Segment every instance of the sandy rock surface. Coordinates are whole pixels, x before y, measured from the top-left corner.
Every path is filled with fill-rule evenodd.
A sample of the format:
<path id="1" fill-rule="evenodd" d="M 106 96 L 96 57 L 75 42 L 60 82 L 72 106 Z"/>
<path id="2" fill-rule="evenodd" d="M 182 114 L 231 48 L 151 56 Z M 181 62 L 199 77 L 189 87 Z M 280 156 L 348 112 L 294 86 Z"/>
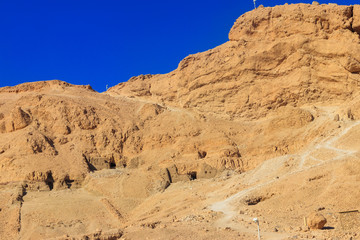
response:
<path id="1" fill-rule="evenodd" d="M 258 217 L 262 239 L 357 239 L 360 228 L 359 202 L 360 194 L 360 107 L 360 47 L 359 43 L 360 21 L 359 6 L 320 5 L 320 3 L 287 5 L 270 8 L 260 7 L 239 17 L 229 33 L 229 41 L 211 50 L 186 57 L 173 72 L 162 75 L 140 75 L 111 88 L 107 92 L 97 93 L 88 86 L 76 86 L 57 80 L 23 84 L 0 89 L 0 239 L 195 239 L 257 239 L 257 225 L 251 220 Z M 323 230 L 309 230 L 303 219 L 314 211 L 328 220 Z"/>

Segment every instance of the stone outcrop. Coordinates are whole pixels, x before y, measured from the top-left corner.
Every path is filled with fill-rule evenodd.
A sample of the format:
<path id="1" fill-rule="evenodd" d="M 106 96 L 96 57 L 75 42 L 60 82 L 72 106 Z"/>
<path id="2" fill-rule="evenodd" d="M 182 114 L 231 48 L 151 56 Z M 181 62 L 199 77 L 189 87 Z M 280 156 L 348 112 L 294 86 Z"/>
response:
<path id="1" fill-rule="evenodd" d="M 20 107 L 15 107 L 15 108 L 11 110 L 10 114 L 6 117 L 5 118 L 5 114 L 1 113 L 0 116 L 0 133 L 11 132 L 22 129 L 26 127 L 30 124 L 32 120 L 30 114 L 26 112 Z"/>

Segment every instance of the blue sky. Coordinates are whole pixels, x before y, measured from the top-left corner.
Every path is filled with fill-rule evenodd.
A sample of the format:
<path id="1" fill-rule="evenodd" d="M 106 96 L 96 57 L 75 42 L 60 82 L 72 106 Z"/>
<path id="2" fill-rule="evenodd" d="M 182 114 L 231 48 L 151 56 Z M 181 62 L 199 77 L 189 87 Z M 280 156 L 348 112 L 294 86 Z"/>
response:
<path id="1" fill-rule="evenodd" d="M 121 82 L 127 81 L 130 77 L 142 74 L 166 73 L 175 69 L 181 59 L 190 54 L 204 51 L 215 47 L 227 41 L 229 31 L 235 20 L 244 13 L 253 9 L 253 0 L 198 0 L 167 1 L 163 0 L 143 1 L 101 0 L 0 0 L 0 86 L 12 86 L 20 83 L 44 80 L 59 79 L 74 84 L 89 84 L 96 90 L 100 92 L 105 91 L 106 85 L 113 86 Z M 313 1 L 276 1 L 258 0 L 257 4 L 269 6 L 302 2 L 309 3 Z M 331 1 L 345 5 L 354 4 L 358 1 Z M 328 3 L 323 1 L 319 3 Z"/>

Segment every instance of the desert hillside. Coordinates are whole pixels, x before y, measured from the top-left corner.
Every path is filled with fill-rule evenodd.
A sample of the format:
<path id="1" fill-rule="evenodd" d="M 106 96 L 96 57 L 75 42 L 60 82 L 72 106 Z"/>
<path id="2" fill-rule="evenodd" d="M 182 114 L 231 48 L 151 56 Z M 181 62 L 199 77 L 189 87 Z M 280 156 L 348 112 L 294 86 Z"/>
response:
<path id="1" fill-rule="evenodd" d="M 59 80 L 28 83 L 0 89 L 0 239 L 257 239 L 257 225 L 251 220 L 258 218 L 263 239 L 359 239 L 360 222 L 360 149 L 360 5 L 346 6 L 314 4 L 298 4 L 258 8 L 239 17 L 229 32 L 229 41 L 213 49 L 186 57 L 173 72 L 161 75 L 141 75 L 119 84 L 102 93 L 95 92 L 90 86 L 75 86 Z M 316 211 L 328 220 L 322 230 L 308 229 L 303 219 Z"/>

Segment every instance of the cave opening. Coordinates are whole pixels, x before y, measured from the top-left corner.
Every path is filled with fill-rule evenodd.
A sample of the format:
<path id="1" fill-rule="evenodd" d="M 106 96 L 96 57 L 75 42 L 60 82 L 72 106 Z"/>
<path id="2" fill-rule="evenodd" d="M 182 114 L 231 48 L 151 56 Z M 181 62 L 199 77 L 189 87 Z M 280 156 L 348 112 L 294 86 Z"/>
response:
<path id="1" fill-rule="evenodd" d="M 113 161 L 111 161 L 110 164 L 110 169 L 115 169 L 116 167 L 116 163 Z"/>
<path id="2" fill-rule="evenodd" d="M 53 189 L 54 181 L 51 170 L 50 172 L 47 173 L 47 177 L 45 181 L 46 185 L 48 185 L 50 190 L 51 190 Z"/>
<path id="3" fill-rule="evenodd" d="M 193 172 L 189 172 L 188 175 L 191 181 L 194 180 L 198 179 L 197 178 L 197 172 L 195 171 L 191 171 Z"/>

